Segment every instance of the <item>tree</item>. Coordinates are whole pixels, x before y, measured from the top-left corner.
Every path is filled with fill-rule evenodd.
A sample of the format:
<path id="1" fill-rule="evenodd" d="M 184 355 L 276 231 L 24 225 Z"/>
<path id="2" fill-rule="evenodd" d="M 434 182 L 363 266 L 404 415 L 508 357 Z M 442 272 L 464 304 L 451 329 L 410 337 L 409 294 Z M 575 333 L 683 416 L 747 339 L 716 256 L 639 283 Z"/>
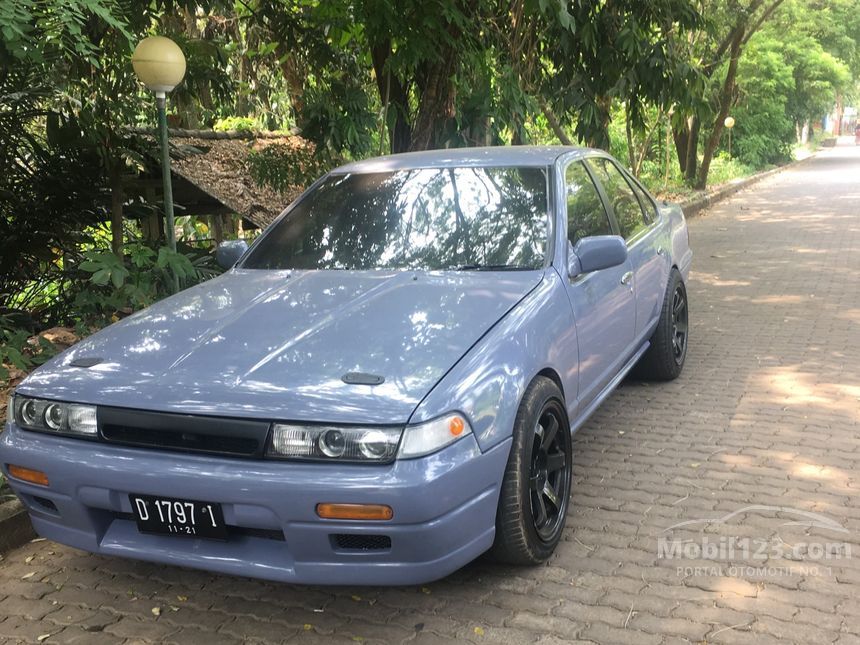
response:
<path id="1" fill-rule="evenodd" d="M 791 148 L 795 138 L 794 120 L 787 114 L 788 97 L 794 89 L 794 70 L 785 58 L 785 48 L 783 42 L 774 38 L 769 28 L 751 39 L 746 55 L 739 63 L 737 78 L 737 100 L 732 112 L 736 122 L 733 132 L 733 150 L 741 160 L 753 167 L 759 167 L 784 161 L 790 158 Z"/>
<path id="2" fill-rule="evenodd" d="M 677 43 L 678 48 L 686 48 L 686 59 L 699 69 L 705 80 L 705 91 L 702 99 L 679 103 L 674 122 L 674 138 L 680 167 L 688 182 L 699 188 L 705 188 L 712 158 L 722 135 L 724 121 L 735 98 L 736 80 L 739 61 L 749 40 L 776 12 L 784 0 L 709 0 L 701 11 L 709 18 L 704 28 L 695 33 L 684 43 Z M 701 166 L 698 162 L 699 143 L 704 123 L 706 136 Z"/>
<path id="3" fill-rule="evenodd" d="M 609 149 L 608 129 L 613 101 L 617 99 L 626 104 L 633 125 L 642 127 L 645 104 L 659 106 L 665 110 L 678 101 L 692 103 L 701 86 L 696 70 L 685 61 L 678 43 L 703 24 L 702 17 L 691 2 L 684 0 L 615 0 L 608 2 L 592 0 L 584 2 L 572 2 L 558 12 L 548 3 L 542 14 L 549 22 L 549 28 L 544 38 L 545 53 L 552 65 L 543 68 L 542 90 L 545 96 L 554 97 L 555 111 L 575 118 L 574 131 L 578 139 L 591 146 Z"/>

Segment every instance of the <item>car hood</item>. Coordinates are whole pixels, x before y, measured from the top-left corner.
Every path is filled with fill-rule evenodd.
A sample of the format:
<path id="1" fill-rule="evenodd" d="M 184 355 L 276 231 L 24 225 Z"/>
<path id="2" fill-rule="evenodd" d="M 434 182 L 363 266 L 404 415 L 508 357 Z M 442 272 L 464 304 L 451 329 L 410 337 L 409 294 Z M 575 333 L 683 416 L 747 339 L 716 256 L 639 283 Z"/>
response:
<path id="1" fill-rule="evenodd" d="M 405 423 L 418 403 L 475 342 L 542 280 L 543 271 L 484 272 L 294 271 L 233 270 L 220 277 L 174 295 L 91 336 L 35 371 L 17 387 L 20 393 L 87 403 L 165 411 L 291 420 L 372 423 Z M 343 376 L 351 371 L 385 378 L 379 385 L 344 383 Z M 73 366 L 84 359 L 101 360 L 90 367 Z"/>

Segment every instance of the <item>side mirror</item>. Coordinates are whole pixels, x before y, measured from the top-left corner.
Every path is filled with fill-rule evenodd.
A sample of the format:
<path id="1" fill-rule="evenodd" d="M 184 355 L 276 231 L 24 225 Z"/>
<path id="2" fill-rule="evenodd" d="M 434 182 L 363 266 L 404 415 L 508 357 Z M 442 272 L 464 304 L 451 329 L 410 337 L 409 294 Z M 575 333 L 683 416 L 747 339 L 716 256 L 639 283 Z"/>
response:
<path id="1" fill-rule="evenodd" d="M 243 240 L 229 240 L 218 245 L 215 254 L 216 260 L 219 266 L 226 270 L 232 268 L 240 258 L 248 250 L 248 244 Z"/>
<path id="2" fill-rule="evenodd" d="M 571 278 L 587 273 L 621 265 L 627 260 L 627 247 L 623 238 L 619 236 L 592 236 L 580 239 L 574 247 L 568 249 L 568 272 Z"/>

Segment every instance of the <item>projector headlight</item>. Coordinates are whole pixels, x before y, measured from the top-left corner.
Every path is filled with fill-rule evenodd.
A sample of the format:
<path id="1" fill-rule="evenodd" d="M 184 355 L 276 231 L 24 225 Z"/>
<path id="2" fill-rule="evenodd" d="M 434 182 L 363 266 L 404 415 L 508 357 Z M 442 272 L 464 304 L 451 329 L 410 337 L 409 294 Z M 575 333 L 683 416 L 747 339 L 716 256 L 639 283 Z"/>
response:
<path id="1" fill-rule="evenodd" d="M 272 439 L 267 451 L 269 457 L 323 460 L 350 462 L 371 462 L 384 463 L 392 461 L 396 454 L 402 431 L 400 427 L 373 427 L 323 426 L 292 424 L 274 424 L 272 432 Z"/>
<path id="2" fill-rule="evenodd" d="M 11 398 L 7 413 L 8 420 L 25 429 L 58 434 L 69 434 L 96 437 L 98 433 L 97 420 L 97 410 L 95 406 L 45 400 L 15 395 Z"/>
<path id="3" fill-rule="evenodd" d="M 406 459 L 424 456 L 438 451 L 472 433 L 471 426 L 465 417 L 458 413 L 452 413 L 425 423 L 409 426 L 404 429 L 396 427 L 360 427 L 289 424 L 276 423 L 273 427 L 271 441 L 266 454 L 270 457 L 304 459 L 327 461 L 387 463 L 396 459 Z"/>

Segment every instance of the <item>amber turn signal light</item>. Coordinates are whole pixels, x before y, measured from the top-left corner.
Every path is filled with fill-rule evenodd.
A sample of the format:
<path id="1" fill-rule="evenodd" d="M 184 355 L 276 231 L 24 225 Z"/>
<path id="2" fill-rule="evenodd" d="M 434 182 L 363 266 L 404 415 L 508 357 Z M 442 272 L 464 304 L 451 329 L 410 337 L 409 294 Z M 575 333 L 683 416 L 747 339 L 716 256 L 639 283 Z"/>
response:
<path id="1" fill-rule="evenodd" d="M 449 422 L 449 430 L 452 436 L 456 437 L 461 435 L 465 428 L 465 423 L 463 419 L 459 416 L 452 416 Z"/>
<path id="2" fill-rule="evenodd" d="M 44 472 L 9 464 L 7 466 L 10 475 L 16 479 L 27 482 L 43 486 L 49 486 L 49 481 L 47 476 Z"/>
<path id="3" fill-rule="evenodd" d="M 327 503 L 319 503 L 316 507 L 316 511 L 319 517 L 326 519 L 355 520 L 389 520 L 393 518 L 393 510 L 390 506 L 374 504 L 349 504 Z"/>

